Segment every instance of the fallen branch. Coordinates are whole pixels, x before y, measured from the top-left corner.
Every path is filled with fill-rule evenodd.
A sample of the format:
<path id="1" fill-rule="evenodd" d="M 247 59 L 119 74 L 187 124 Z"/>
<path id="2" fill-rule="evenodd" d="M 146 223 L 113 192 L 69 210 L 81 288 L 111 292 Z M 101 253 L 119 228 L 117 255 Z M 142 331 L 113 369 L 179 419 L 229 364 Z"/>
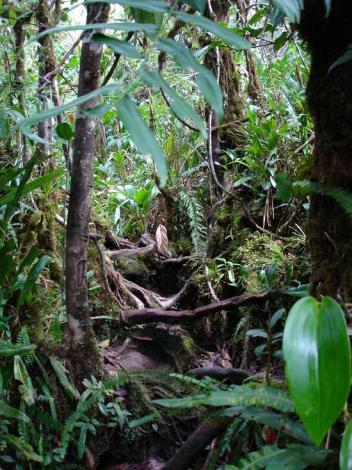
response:
<path id="1" fill-rule="evenodd" d="M 151 323 L 160 321 L 165 323 L 180 322 L 184 322 L 190 320 L 196 320 L 218 312 L 224 310 L 226 311 L 231 310 L 235 307 L 251 304 L 260 303 L 267 300 L 274 292 L 269 292 L 264 294 L 250 295 L 244 294 L 209 304 L 190 310 L 174 311 L 150 308 L 135 310 L 124 310 L 122 313 L 123 320 L 127 323 L 132 324 Z"/>
<path id="2" fill-rule="evenodd" d="M 210 418 L 198 427 L 169 461 L 162 468 L 162 470 L 187 470 L 204 449 L 226 428 L 233 418 L 225 417 L 221 418 Z"/>

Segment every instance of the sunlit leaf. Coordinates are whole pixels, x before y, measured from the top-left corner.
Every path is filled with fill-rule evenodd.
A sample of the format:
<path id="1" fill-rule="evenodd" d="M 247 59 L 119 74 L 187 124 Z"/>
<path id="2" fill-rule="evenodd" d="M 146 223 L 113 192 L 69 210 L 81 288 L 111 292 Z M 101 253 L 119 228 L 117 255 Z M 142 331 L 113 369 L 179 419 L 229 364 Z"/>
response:
<path id="1" fill-rule="evenodd" d="M 14 376 L 17 381 L 21 382 L 19 389 L 25 402 L 30 406 L 34 404 L 36 396 L 36 391 L 33 386 L 32 381 L 29 375 L 26 367 L 20 356 L 15 356 L 14 361 Z"/>
<path id="2" fill-rule="evenodd" d="M 312 297 L 305 297 L 297 302 L 291 310 L 287 320 L 284 333 L 283 346 L 289 389 L 295 404 L 296 410 L 302 421 L 309 435 L 316 444 L 320 445 L 327 431 L 334 423 L 343 409 L 350 390 L 351 373 L 350 354 L 350 347 L 346 324 L 343 312 L 339 305 L 332 298 L 324 297 L 320 303 Z"/>
<path id="3" fill-rule="evenodd" d="M 133 141 L 140 152 L 145 155 L 151 155 L 154 160 L 155 166 L 160 178 L 161 185 L 165 185 L 167 180 L 167 168 L 165 159 L 163 155 L 161 147 L 154 135 L 140 115 L 136 106 L 132 99 L 127 95 L 119 101 L 118 108 L 119 116 L 130 135 Z"/>
<path id="4" fill-rule="evenodd" d="M 17 420 L 28 423 L 30 422 L 30 420 L 27 415 L 26 415 L 20 410 L 16 408 L 10 406 L 2 400 L 0 400 L 0 415 L 1 417 L 17 419 Z"/>
<path id="5" fill-rule="evenodd" d="M 30 39 L 27 44 L 36 41 L 49 34 L 53 34 L 62 32 L 73 31 L 82 30 L 80 31 L 99 30 L 114 30 L 131 32 L 138 31 L 144 31 L 148 34 L 155 34 L 158 30 L 157 26 L 153 24 L 125 22 L 120 23 L 93 23 L 81 25 L 64 26 L 52 28 L 47 29 Z"/>
<path id="6" fill-rule="evenodd" d="M 116 53 L 120 54 L 127 57 L 136 58 L 142 58 L 142 55 L 135 46 L 132 45 L 125 41 L 120 40 L 116 38 L 105 35 L 96 32 L 90 40 L 94 43 L 105 45 L 111 49 Z"/>
<path id="7" fill-rule="evenodd" d="M 220 38 L 232 47 L 239 50 L 251 48 L 251 44 L 247 40 L 240 36 L 210 20 L 202 16 L 193 14 L 189 14 L 182 12 L 174 12 L 175 16 L 186 23 L 192 24 L 197 26 L 204 30 L 213 34 Z"/>

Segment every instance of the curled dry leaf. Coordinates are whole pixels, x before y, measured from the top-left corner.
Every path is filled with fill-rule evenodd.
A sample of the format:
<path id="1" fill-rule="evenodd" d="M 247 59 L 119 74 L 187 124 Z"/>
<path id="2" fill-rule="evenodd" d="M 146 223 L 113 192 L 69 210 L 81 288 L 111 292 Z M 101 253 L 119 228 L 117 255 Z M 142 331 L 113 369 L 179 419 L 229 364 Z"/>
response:
<path id="1" fill-rule="evenodd" d="M 166 227 L 160 224 L 157 229 L 156 232 L 156 240 L 158 251 L 162 254 L 168 257 L 169 257 L 168 244 L 168 238 L 167 231 Z"/>

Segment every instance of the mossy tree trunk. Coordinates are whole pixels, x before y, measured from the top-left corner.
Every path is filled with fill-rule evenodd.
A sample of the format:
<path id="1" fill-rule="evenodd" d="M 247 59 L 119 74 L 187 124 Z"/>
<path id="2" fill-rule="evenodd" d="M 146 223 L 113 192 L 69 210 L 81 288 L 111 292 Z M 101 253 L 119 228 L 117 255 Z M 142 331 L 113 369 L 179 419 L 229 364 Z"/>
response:
<path id="1" fill-rule="evenodd" d="M 312 55 L 311 72 L 307 92 L 308 103 L 314 122 L 315 138 L 314 161 L 311 174 L 312 180 L 328 187 L 342 188 L 352 194 L 352 62 L 350 61 L 329 71 L 330 66 L 345 53 L 352 42 L 352 3 L 344 0 L 333 0 L 330 14 L 326 16 L 324 0 L 305 0 L 305 9 L 302 14 L 300 29 L 301 34 L 308 44 Z M 314 194 L 311 198 L 311 204 L 308 228 L 308 235 L 312 259 L 312 273 L 313 293 L 317 295 L 330 295 L 350 302 L 352 290 L 352 219 L 331 197 Z"/>
<path id="2" fill-rule="evenodd" d="M 91 191 L 93 176 L 93 167 L 95 147 L 95 117 L 85 115 L 81 111 L 97 106 L 96 97 L 78 108 L 76 117 L 75 136 L 71 185 L 66 237 L 66 296 L 69 332 L 71 337 L 70 358 L 75 369 L 75 377 L 77 382 L 91 374 L 99 375 L 101 363 L 100 357 L 97 347 L 90 317 L 90 309 L 88 301 L 87 272 L 87 256 L 88 232 L 91 202 Z M 79 97 L 97 89 L 99 85 L 100 73 L 100 64 L 102 52 L 102 46 L 92 43 L 87 35 L 83 40 L 81 55 L 79 78 Z M 109 6 L 97 3 L 87 7 L 87 23 L 104 23 L 108 20 Z"/>

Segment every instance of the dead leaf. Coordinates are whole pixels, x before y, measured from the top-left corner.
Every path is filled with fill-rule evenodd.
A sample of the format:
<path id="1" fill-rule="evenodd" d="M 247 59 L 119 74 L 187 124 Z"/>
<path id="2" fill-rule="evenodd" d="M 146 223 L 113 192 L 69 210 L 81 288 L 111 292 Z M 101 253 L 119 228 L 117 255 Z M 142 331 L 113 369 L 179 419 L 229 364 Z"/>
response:
<path id="1" fill-rule="evenodd" d="M 166 227 L 160 224 L 157 229 L 156 232 L 156 239 L 158 251 L 162 254 L 168 257 L 169 257 L 168 244 L 168 238 L 167 231 Z"/>

